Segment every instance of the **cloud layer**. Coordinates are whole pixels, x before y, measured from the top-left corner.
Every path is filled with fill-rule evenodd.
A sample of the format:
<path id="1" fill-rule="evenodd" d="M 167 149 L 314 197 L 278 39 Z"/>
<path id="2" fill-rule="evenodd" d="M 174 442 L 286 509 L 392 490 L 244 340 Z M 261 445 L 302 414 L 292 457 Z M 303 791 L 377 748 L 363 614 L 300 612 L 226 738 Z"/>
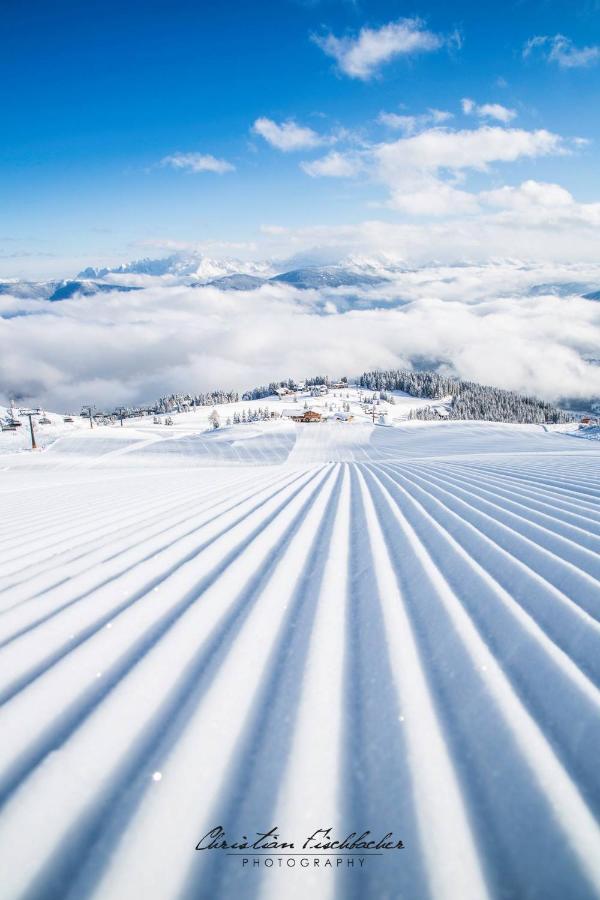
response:
<path id="1" fill-rule="evenodd" d="M 7 350 L 0 360 L 0 382 L 5 400 L 10 393 L 55 410 L 77 410 L 83 401 L 101 406 L 147 401 L 170 391 L 223 387 L 241 389 L 276 378 L 320 372 L 355 374 L 366 368 L 432 363 L 462 377 L 549 397 L 600 395 L 600 367 L 585 360 L 598 354 L 600 343 L 600 303 L 574 295 L 559 297 L 542 287 L 531 292 L 532 285 L 575 282 L 600 286 L 600 266 L 529 265 L 513 262 L 476 266 L 428 266 L 409 270 L 374 258 L 350 263 L 387 280 L 376 285 L 301 291 L 287 284 L 271 282 L 256 290 L 224 292 L 213 287 L 165 286 L 160 279 L 146 279 L 146 289 L 128 294 L 105 294 L 53 303 L 0 296 L 0 311 L 9 318 L 0 319 L 0 337 Z"/>

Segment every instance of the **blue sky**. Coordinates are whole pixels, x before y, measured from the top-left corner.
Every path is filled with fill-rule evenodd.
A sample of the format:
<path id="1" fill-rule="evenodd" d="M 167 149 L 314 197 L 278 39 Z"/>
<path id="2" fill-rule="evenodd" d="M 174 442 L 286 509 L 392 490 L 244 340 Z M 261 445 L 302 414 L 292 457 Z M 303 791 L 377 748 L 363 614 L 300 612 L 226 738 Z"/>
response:
<path id="1" fill-rule="evenodd" d="M 218 255 L 262 256 L 300 252 L 347 228 L 352 251 L 361 250 L 360 223 L 422 228 L 458 217 L 469 223 L 517 215 L 519 227 L 540 230 L 543 218 L 579 223 L 586 233 L 597 224 L 600 73 L 600 3 L 529 0 L 503 3 L 413 3 L 280 0 L 254 3 L 146 2 L 7 2 L 3 4 L 3 45 L 0 72 L 4 126 L 0 158 L 0 274 L 6 277 L 68 275 L 89 264 L 108 263 L 195 246 Z M 489 253 L 510 251 L 490 237 Z"/>

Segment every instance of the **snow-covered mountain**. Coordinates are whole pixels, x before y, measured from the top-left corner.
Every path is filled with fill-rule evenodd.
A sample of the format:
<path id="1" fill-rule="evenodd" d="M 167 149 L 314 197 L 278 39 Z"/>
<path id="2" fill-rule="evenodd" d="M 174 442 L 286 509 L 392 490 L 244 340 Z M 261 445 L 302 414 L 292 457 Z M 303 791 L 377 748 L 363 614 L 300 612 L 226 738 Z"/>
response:
<path id="1" fill-rule="evenodd" d="M 88 280 L 74 280 L 62 282 L 48 298 L 51 302 L 69 299 L 76 295 L 85 296 L 92 296 L 97 293 L 120 292 L 127 292 L 141 290 L 139 286 L 121 285 L 109 282 L 107 283 Z"/>
<path id="2" fill-rule="evenodd" d="M 208 283 L 224 290 L 251 290 L 255 289 L 268 281 L 287 284 L 300 290 L 309 289 L 316 290 L 330 288 L 368 286 L 379 284 L 387 279 L 381 274 L 375 275 L 355 269 L 346 268 L 342 266 L 331 266 L 325 267 L 311 266 L 284 272 L 267 279 L 253 275 L 238 273 L 225 276 L 213 280 Z"/>
<path id="3" fill-rule="evenodd" d="M 278 264 L 268 261 L 245 261 L 233 258 L 216 259 L 197 253 L 171 255 L 161 259 L 146 258 L 112 268 L 99 268 L 89 267 L 80 272 L 76 278 L 90 280 L 109 279 L 113 276 L 126 276 L 177 277 L 189 282 L 212 283 L 224 289 L 254 289 L 261 281 L 270 280 L 283 282 L 302 289 L 313 289 L 376 284 L 386 280 L 390 271 L 400 271 L 398 265 L 389 260 L 381 260 L 373 258 L 349 258 L 338 264 L 293 266 L 283 261 Z"/>
<path id="4" fill-rule="evenodd" d="M 180 262 L 178 256 L 174 255 L 166 258 L 158 259 L 145 258 L 113 267 L 88 267 L 78 273 L 77 279 L 99 279 L 111 274 L 137 274 L 159 276 L 177 271 L 181 274 L 190 274 Z"/>
<path id="5" fill-rule="evenodd" d="M 530 287 L 528 291 L 528 296 L 536 296 L 549 295 L 561 297 L 576 295 L 586 296 L 593 286 L 588 283 L 578 282 L 559 282 L 557 283 L 537 284 Z"/>
<path id="6" fill-rule="evenodd" d="M 199 253 L 177 253 L 164 258 L 155 259 L 145 258 L 114 267 L 106 268 L 98 268 L 88 267 L 78 274 L 77 278 L 92 279 L 100 279 L 115 275 L 137 275 L 158 277 L 173 276 L 200 282 L 208 282 L 229 275 L 242 274 L 267 277 L 271 276 L 275 271 L 269 262 L 248 262 L 233 258 L 215 259 Z"/>
<path id="7" fill-rule="evenodd" d="M 254 275 L 239 273 L 222 276 L 207 283 L 222 290 L 229 290 L 244 291 L 253 290 L 260 287 L 268 280 Z"/>
<path id="8" fill-rule="evenodd" d="M 139 290 L 140 287 L 107 282 L 77 279 L 78 280 L 63 280 L 39 282 L 19 281 L 0 282 L 0 295 L 15 297 L 21 299 L 47 300 L 51 302 L 69 299 L 76 295 L 89 296 L 99 293 Z"/>

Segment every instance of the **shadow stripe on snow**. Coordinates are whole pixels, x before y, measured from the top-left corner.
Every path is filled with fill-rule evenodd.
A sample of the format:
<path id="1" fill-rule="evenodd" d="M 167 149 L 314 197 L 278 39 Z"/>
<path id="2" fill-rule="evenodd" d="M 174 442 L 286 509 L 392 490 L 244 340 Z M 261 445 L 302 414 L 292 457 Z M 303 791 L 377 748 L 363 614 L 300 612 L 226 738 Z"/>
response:
<path id="1" fill-rule="evenodd" d="M 375 470 L 374 475 L 379 481 L 384 480 L 388 490 L 423 546 L 468 614 L 478 631 L 511 682 L 522 703 L 536 721 L 544 723 L 546 735 L 554 750 L 596 811 L 600 813 L 600 786 L 597 782 L 595 753 L 581 754 L 581 745 L 597 747 L 600 754 L 600 691 L 565 650 L 552 640 L 514 598 L 495 581 L 472 555 L 428 513 L 413 495 L 393 481 L 387 473 Z"/>
<path id="2" fill-rule="evenodd" d="M 351 466 L 351 524 L 348 581 L 348 605 L 345 641 L 343 740 L 342 768 L 340 773 L 341 821 L 348 824 L 346 831 L 362 831 L 365 827 L 382 836 L 392 829 L 405 843 L 406 850 L 357 875 L 355 871 L 344 873 L 336 896 L 348 900 L 385 896 L 392 878 L 399 896 L 416 896 L 424 900 L 435 895 L 428 875 L 426 859 L 427 836 L 420 827 L 419 814 L 423 815 L 424 793 L 416 791 L 411 762 L 414 750 L 408 735 L 406 717 L 410 719 L 408 694 L 419 692 L 421 673 L 411 667 L 408 647 L 403 661 L 392 659 L 393 647 L 387 632 L 384 605 L 389 602 L 404 604 L 403 598 L 393 595 L 388 583 L 380 584 L 383 566 L 392 567 L 389 555 L 385 555 L 385 542 L 372 532 L 365 507 L 364 487 L 357 474 L 357 466 Z M 394 670 L 394 666 L 410 673 L 402 684 Z M 423 709 L 427 702 L 420 694 L 413 702 Z M 460 810 L 457 819 L 457 833 L 460 829 Z M 403 629 L 397 637 L 404 642 Z M 379 564 L 376 558 L 378 552 L 383 558 Z M 392 579 L 398 574 L 387 571 Z M 413 744 L 420 740 L 416 733 Z"/>
<path id="3" fill-rule="evenodd" d="M 56 607 L 52 607 L 46 614 L 16 632 L 11 637 L 0 642 L 0 649 L 48 622 L 68 609 L 96 594 L 109 585 L 114 585 L 121 577 L 129 577 L 141 570 L 144 575 L 143 568 L 148 561 L 170 550 L 178 544 L 222 518 L 244 503 L 263 493 L 270 488 L 261 487 L 259 491 L 234 503 L 223 511 L 196 526 L 190 532 L 178 537 L 167 544 L 163 544 L 137 561 L 133 567 L 128 565 L 123 569 L 99 582 L 94 580 L 88 589 Z M 134 590 L 113 614 L 108 614 L 97 620 L 100 624 L 93 623 L 89 626 L 90 634 L 102 627 L 109 620 L 160 584 L 182 565 L 188 562 L 279 494 L 295 482 L 304 477 L 302 473 L 287 480 L 283 486 L 270 493 L 266 497 L 223 528 L 188 551 L 175 564 L 169 564 L 165 570 L 158 575 L 154 575 L 142 585 Z M 81 631 L 79 637 L 62 645 L 68 651 L 76 647 L 90 635 Z M 37 606 L 43 593 L 34 598 Z M 0 691 L 0 706 L 3 701 L 4 694 Z"/>
<path id="4" fill-rule="evenodd" d="M 600 512 L 595 519 L 589 512 L 586 516 L 575 503 L 561 502 L 556 497 L 552 497 L 552 502 L 545 496 L 534 490 L 528 490 L 522 485 L 517 485 L 506 478 L 502 478 L 498 475 L 493 476 L 481 470 L 475 470 L 464 467 L 445 467 L 444 475 L 467 485 L 474 485 L 491 492 L 497 496 L 505 497 L 529 510 L 534 510 L 562 522 L 570 524 L 575 530 L 600 536 Z"/>
<path id="5" fill-rule="evenodd" d="M 332 471 L 335 482 L 307 553 L 307 564 L 295 584 L 291 583 L 290 599 L 285 601 L 287 609 L 270 652 L 268 664 L 255 693 L 249 717 L 237 742 L 225 782 L 214 810 L 206 814 L 206 820 L 222 823 L 229 834 L 242 834 L 249 821 L 272 823 L 278 793 L 290 751 L 298 710 L 304 669 L 319 597 L 319 592 L 328 558 L 329 543 L 335 524 L 344 473 L 342 466 L 336 466 Z M 225 871 L 221 860 L 213 857 L 205 862 L 200 858 L 193 861 L 178 893 L 180 900 L 209 900 L 219 896 L 241 896 L 249 900 L 260 892 L 263 873 L 255 873 L 258 878 L 249 878 L 247 873 L 231 869 Z"/>
<path id="6" fill-rule="evenodd" d="M 317 478 L 322 469 L 312 475 L 277 508 L 263 520 L 241 541 L 228 551 L 211 571 L 180 598 L 153 624 L 141 636 L 134 640 L 119 660 L 115 661 L 103 679 L 96 680 L 57 715 L 43 733 L 39 735 L 0 777 L 0 804 L 5 802 L 31 770 L 50 752 L 65 741 L 75 730 L 119 683 L 135 665 L 164 635 L 219 577 L 234 559 L 239 557 L 268 524 L 276 519 L 279 512 Z M 3 705 L 8 704 L 17 694 L 63 658 L 74 648 L 69 647 L 67 651 L 52 659 L 42 671 L 38 671 L 24 684 L 17 686 L 10 699 L 6 698 Z M 113 619 L 136 601 L 130 599 L 123 607 L 102 620 Z M 95 633 L 102 630 L 102 625 L 97 627 L 83 640 L 87 640 Z"/>
<path id="7" fill-rule="evenodd" d="M 153 770 L 155 759 L 160 759 L 177 741 L 186 725 L 190 709 L 195 705 L 220 666 L 233 637 L 242 627 L 250 610 L 277 564 L 277 558 L 272 556 L 266 564 L 255 572 L 228 609 L 206 642 L 186 664 L 148 722 L 120 758 L 118 768 L 111 773 L 110 782 L 100 796 L 91 799 L 70 826 L 49 859 L 41 860 L 29 884 L 22 894 L 21 900 L 64 900 L 64 885 L 72 882 L 83 861 L 94 848 L 96 841 L 101 838 L 106 819 L 127 789 L 127 796 L 137 802 L 140 788 L 147 788 L 148 778 L 139 775 Z M 331 478 L 332 469 L 319 468 L 304 485 L 309 491 L 281 537 L 279 547 L 285 547 L 290 542 L 326 481 Z M 238 552 L 229 554 L 215 577 L 226 568 L 232 558 L 250 546 L 252 540 L 247 540 Z M 161 635 L 155 635 L 153 646 L 160 640 Z M 72 723 L 71 732 L 81 723 Z M 277 512 L 268 518 L 275 522 Z M 143 647 L 144 658 L 150 647 Z M 60 737 L 67 740 L 68 733 Z M 264 531 L 264 524 L 257 531 Z"/>
<path id="8" fill-rule="evenodd" d="M 258 495 L 261 491 L 266 490 L 284 480 L 286 476 L 282 475 L 277 478 L 270 478 L 265 484 L 261 483 L 257 486 L 256 481 L 252 482 L 248 487 L 244 486 L 227 492 L 223 495 L 223 488 L 211 493 L 210 501 L 214 492 L 221 499 L 215 499 L 207 505 L 203 504 L 197 511 L 197 515 L 193 517 L 188 513 L 179 520 L 172 522 L 167 526 L 151 533 L 145 540 L 149 541 L 163 533 L 167 534 L 175 529 L 178 524 L 184 524 L 194 518 L 197 519 L 218 507 L 232 500 L 235 501 L 223 513 L 235 508 L 247 500 L 246 490 L 250 492 L 248 496 Z M 42 581 L 42 589 L 30 596 L 23 597 L 17 602 L 0 613 L 0 624 L 2 624 L 2 616 L 14 609 L 23 603 L 32 600 L 38 600 L 42 597 L 58 587 L 77 578 L 90 576 L 89 563 L 81 572 L 71 573 L 57 581 L 48 584 Z M 93 565 L 101 565 L 103 569 L 117 558 L 138 548 L 142 545 L 139 528 L 132 543 L 121 549 L 114 548 L 106 554 L 101 556 Z M 62 565 L 70 565 L 79 559 L 88 560 L 95 555 L 88 552 Z M 41 578 L 49 573 L 48 572 L 36 574 L 35 578 Z M 192 504 L 193 510 L 198 505 L 196 500 Z M 164 515 L 159 518 L 164 525 Z M 193 533 L 193 528 L 183 534 Z M 216 516 L 206 520 L 206 522 L 214 520 Z M 180 504 L 177 509 L 186 508 Z M 173 542 L 172 540 L 169 544 L 160 546 L 170 546 Z M 131 534 L 130 528 L 126 534 Z M 102 581 L 98 584 L 106 583 Z M 144 530 L 142 527 L 142 535 Z M 105 547 L 110 545 L 102 545 Z"/>
<path id="9" fill-rule="evenodd" d="M 8 551 L 20 548 L 23 537 L 27 539 L 28 544 L 40 537 L 48 539 L 48 546 L 53 546 L 52 541 L 56 542 L 55 535 L 60 534 L 59 544 L 63 541 L 64 523 L 71 527 L 71 533 L 76 536 L 86 524 L 98 522 L 99 510 L 102 514 L 100 521 L 114 522 L 114 502 L 101 497 L 91 504 L 88 497 L 84 502 L 76 487 L 71 487 L 70 490 L 61 492 L 56 499 L 63 507 L 67 500 L 68 512 L 61 511 L 55 518 L 44 517 L 34 512 L 28 522 L 26 519 L 21 529 L 11 530 L 9 539 L 1 548 L 4 558 L 8 558 Z M 156 496 L 149 499 L 146 485 L 140 485 L 139 496 L 137 492 L 133 493 L 135 502 L 132 506 L 136 510 L 151 510 L 156 502 Z M 52 497 L 45 497 L 46 504 L 52 503 Z M 24 522 L 22 514 L 18 517 Z"/>
<path id="10" fill-rule="evenodd" d="M 386 468 L 386 474 L 405 488 L 422 509 L 461 546 L 468 556 L 474 559 L 527 613 L 558 647 L 562 649 L 597 686 L 600 682 L 600 627 L 596 621 L 567 595 L 520 559 L 496 543 L 493 537 L 430 494 L 419 485 L 394 472 L 390 475 Z"/>
<path id="11" fill-rule="evenodd" d="M 528 568 L 534 571 L 551 584 L 555 586 L 594 619 L 600 618 L 600 585 L 594 577 L 582 572 L 572 563 L 562 558 L 525 535 L 520 534 L 501 522 L 496 517 L 457 497 L 444 488 L 424 479 L 413 472 L 404 471 L 401 476 L 416 485 L 425 483 L 424 491 L 441 504 L 472 524 L 491 541 L 506 550 L 510 555 L 519 560 Z"/>
<path id="12" fill-rule="evenodd" d="M 29 556 L 37 553 L 37 559 L 32 560 L 20 569 L 13 569 L 12 576 L 27 571 L 26 581 L 36 575 L 51 570 L 65 557 L 75 560 L 86 556 L 86 548 L 91 547 L 97 550 L 110 544 L 110 538 L 122 534 L 128 537 L 135 526 L 146 526 L 155 521 L 162 522 L 166 516 L 174 515 L 181 510 L 193 507 L 199 503 L 204 504 L 215 495 L 223 494 L 223 486 L 211 488 L 204 485 L 202 490 L 196 492 L 192 498 L 187 497 L 184 503 L 178 495 L 174 497 L 171 490 L 164 503 L 158 498 L 140 509 L 141 504 L 136 506 L 136 512 L 128 516 L 119 511 L 118 517 L 114 516 L 116 511 L 114 504 L 100 522 L 94 514 L 92 521 L 97 527 L 82 530 L 82 523 L 77 520 L 72 531 L 66 534 L 62 530 L 60 541 L 50 545 L 39 546 L 34 543 L 29 534 L 28 541 L 34 547 Z M 105 543 L 98 545 L 98 538 L 105 538 Z M 65 550 L 56 550 L 64 545 Z M 2 591 L 10 590 L 7 585 Z M 248 484 L 253 484 L 251 480 L 247 478 Z M 119 523 L 115 527 L 115 517 Z M 40 552 L 45 554 L 40 559 Z"/>
<path id="13" fill-rule="evenodd" d="M 542 490 L 550 488 L 559 495 L 565 494 L 573 498 L 577 497 L 580 502 L 594 504 L 596 497 L 600 496 L 600 489 L 589 490 L 587 484 L 581 485 L 572 479 L 562 479 L 555 477 L 554 473 L 543 468 L 537 469 L 533 467 L 529 469 L 513 468 L 506 466 L 499 470 L 503 474 L 520 482 L 524 482 L 530 485 L 539 485 Z M 493 471 L 498 471 L 491 463 L 485 466 Z M 578 458 L 576 463 L 581 464 L 582 460 Z M 599 460 L 594 460 L 597 466 Z M 596 485 L 597 481 L 591 482 Z"/>
<path id="14" fill-rule="evenodd" d="M 423 656 L 427 661 L 426 673 L 429 685 L 470 813 L 493 895 L 517 897 L 533 894 L 532 872 L 539 876 L 536 893 L 547 900 L 562 900 L 565 896 L 591 897 L 600 886 L 600 830 L 574 784 L 552 751 L 543 732 L 522 705 L 511 685 L 443 576 L 389 494 L 365 467 L 388 549 L 395 562 L 407 608 Z M 520 817 L 515 819 L 513 797 L 519 796 Z M 548 846 L 561 846 L 561 854 L 548 855 Z M 490 765 L 494 767 L 494 778 L 490 778 Z"/>
<path id="15" fill-rule="evenodd" d="M 576 532 L 556 518 L 529 511 L 520 504 L 510 500 L 506 500 L 478 485 L 465 484 L 463 480 L 446 473 L 441 477 L 428 471 L 426 483 L 436 484 L 474 507 L 488 512 L 497 521 L 505 525 L 515 532 L 529 538 L 567 562 L 586 572 L 597 580 L 600 576 L 600 539 L 584 531 Z M 423 477 L 420 473 L 414 472 L 415 477 Z"/>
<path id="16" fill-rule="evenodd" d="M 65 533 L 64 529 L 60 530 L 60 539 L 54 542 L 44 543 L 36 542 L 35 536 L 30 533 L 26 534 L 31 550 L 22 557 L 31 560 L 25 566 L 10 573 L 14 575 L 25 570 L 30 571 L 34 565 L 40 566 L 72 552 L 81 550 L 89 545 L 96 546 L 99 538 L 114 535 L 130 533 L 133 526 L 160 520 L 179 511 L 207 501 L 213 496 L 223 492 L 223 486 L 212 487 L 205 485 L 199 486 L 194 492 L 190 489 L 184 503 L 178 493 L 169 488 L 167 497 L 160 497 L 152 485 L 153 498 L 146 503 L 140 502 L 139 498 L 128 499 L 128 505 L 133 510 L 127 514 L 127 507 L 116 510 L 114 500 L 101 520 L 95 513 L 90 518 L 93 528 L 83 528 L 82 520 L 75 520 L 72 530 Z M 257 482 L 247 477 L 231 485 L 231 490 L 240 489 L 246 480 L 249 485 Z M 47 536 L 48 530 L 44 529 L 42 534 Z M 56 550 L 64 545 L 66 550 Z M 33 553 L 37 554 L 37 559 L 32 559 Z"/>

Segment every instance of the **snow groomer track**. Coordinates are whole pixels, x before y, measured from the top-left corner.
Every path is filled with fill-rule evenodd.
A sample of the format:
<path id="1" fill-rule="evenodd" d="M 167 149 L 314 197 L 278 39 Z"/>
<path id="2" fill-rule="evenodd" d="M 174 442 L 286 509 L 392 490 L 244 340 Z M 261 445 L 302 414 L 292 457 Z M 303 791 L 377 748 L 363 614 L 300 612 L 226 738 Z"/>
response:
<path id="1" fill-rule="evenodd" d="M 63 438 L 42 453 L 0 457 L 1 542 L 0 547 L 0 899 L 5 900 L 170 900 L 372 898 L 412 900 L 581 900 L 600 896 L 600 553 L 600 444 L 527 426 L 444 423 L 388 428 L 348 425 L 266 425 L 207 434 L 157 438 L 119 428 Z M 277 826 L 281 839 L 301 843 L 318 828 L 330 828 L 337 838 L 369 829 L 377 838 L 391 831 L 406 847 L 377 856 L 341 857 L 258 857 L 258 865 L 243 865 L 243 857 L 194 850 L 201 836 L 221 824 L 232 841 Z"/>

